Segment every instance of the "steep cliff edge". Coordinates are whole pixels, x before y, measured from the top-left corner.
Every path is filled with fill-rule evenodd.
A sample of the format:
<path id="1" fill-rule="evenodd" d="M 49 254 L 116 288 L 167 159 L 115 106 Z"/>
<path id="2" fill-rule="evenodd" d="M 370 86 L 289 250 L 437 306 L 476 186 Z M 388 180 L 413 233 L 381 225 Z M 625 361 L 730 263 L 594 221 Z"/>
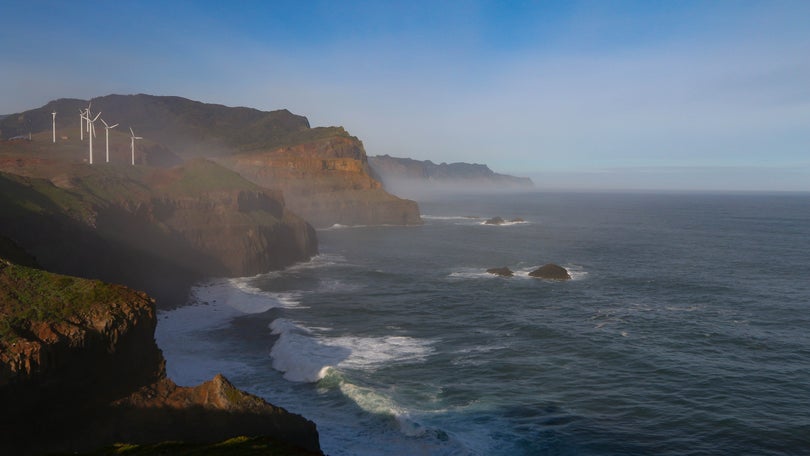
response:
<path id="1" fill-rule="evenodd" d="M 512 176 L 493 172 L 488 166 L 481 164 L 459 163 L 446 163 L 436 164 L 429 160 L 425 161 L 381 155 L 368 158 L 371 167 L 380 177 L 387 190 L 399 195 L 405 195 L 411 197 L 422 197 L 425 193 L 446 192 L 481 192 L 529 190 L 535 187 L 530 178 Z"/>
<path id="2" fill-rule="evenodd" d="M 255 183 L 267 187 L 282 189 L 289 207 L 317 227 L 327 227 L 335 224 L 350 225 L 412 225 L 421 223 L 418 207 L 415 202 L 396 197 L 386 192 L 379 181 L 375 179 L 362 144 L 357 138 L 349 136 L 342 128 L 323 129 L 318 138 L 297 144 L 241 153 L 221 158 L 219 162 Z"/>
<path id="3" fill-rule="evenodd" d="M 297 445 L 309 451 L 319 452 L 318 436 L 314 423 L 237 389 L 221 376 L 196 387 L 180 388 L 165 377 L 164 360 L 154 341 L 155 317 L 154 301 L 146 295 L 121 286 L 55 274 L 21 266 L 0 258 L 0 403 L 4 404 L 0 411 L 0 454 L 37 454 L 56 451 L 67 452 L 88 450 L 118 442 L 148 443 L 165 440 L 212 442 L 239 435 L 263 435 Z"/>
<path id="4" fill-rule="evenodd" d="M 165 305 L 182 305 L 185 301 L 185 292 L 191 282 L 210 276 L 246 276 L 281 268 L 317 254 L 317 239 L 313 227 L 288 210 L 280 192 L 264 189 L 212 162 L 196 160 L 171 169 L 123 166 L 65 166 L 47 179 L 0 173 L 0 235 L 10 238 L 35 257 L 44 268 L 57 272 L 125 284 L 148 292 Z M 25 167 L 28 174 L 39 175 L 35 167 Z"/>

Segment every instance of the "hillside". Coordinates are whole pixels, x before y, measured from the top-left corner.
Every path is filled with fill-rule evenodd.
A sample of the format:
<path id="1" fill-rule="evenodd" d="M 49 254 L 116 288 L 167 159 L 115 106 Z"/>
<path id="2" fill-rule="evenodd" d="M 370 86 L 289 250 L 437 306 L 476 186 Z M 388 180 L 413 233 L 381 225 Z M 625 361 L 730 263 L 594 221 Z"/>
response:
<path id="1" fill-rule="evenodd" d="M 468 192 L 473 193 L 499 191 L 511 191 L 532 189 L 534 185 L 531 179 L 495 173 L 488 166 L 481 164 L 457 163 L 446 163 L 436 164 L 431 161 L 420 161 L 407 158 L 399 158 L 386 155 L 369 157 L 369 164 L 381 179 L 386 189 L 396 194 L 421 196 L 426 193 L 441 192 Z"/>
<path id="2" fill-rule="evenodd" d="M 0 121 L 0 140 L 32 132 L 34 141 L 15 141 L 16 147 L 31 157 L 37 157 L 52 167 L 54 154 L 74 163 L 89 162 L 88 141 L 80 141 L 79 111 L 91 103 L 93 112 L 100 112 L 109 123 L 122 123 L 119 127 L 110 131 L 111 162 L 126 163 L 131 162 L 129 126 L 144 139 L 136 142 L 136 163 L 157 166 L 172 166 L 193 158 L 211 158 L 235 170 L 259 185 L 283 190 L 291 210 L 300 214 L 317 226 L 329 226 L 336 223 L 349 225 L 412 224 L 421 223 L 417 204 L 389 195 L 372 175 L 362 143 L 339 127 L 311 128 L 307 119 L 284 110 L 266 112 L 250 108 L 208 104 L 177 97 L 142 95 L 110 95 L 89 100 L 67 99 L 55 100 L 40 108 L 10 115 Z M 105 152 L 103 124 L 97 122 L 93 162 L 99 163 Z M 51 145 L 52 112 L 56 112 L 57 144 Z M 0 146 L 0 169 L 16 165 L 7 158 L 5 166 Z"/>
<path id="3" fill-rule="evenodd" d="M 49 170 L 59 169 L 59 173 L 49 178 L 42 177 L 46 171 L 34 165 L 24 168 L 29 177 L 0 172 L 0 236 L 8 237 L 33 256 L 42 267 L 52 271 L 126 284 L 153 294 L 165 306 L 182 305 L 189 284 L 204 277 L 252 275 L 283 267 L 309 258 L 317 252 L 317 240 L 312 227 L 288 210 L 280 193 L 264 189 L 212 162 L 196 159 L 182 166 L 168 169 L 120 165 L 62 165 Z"/>

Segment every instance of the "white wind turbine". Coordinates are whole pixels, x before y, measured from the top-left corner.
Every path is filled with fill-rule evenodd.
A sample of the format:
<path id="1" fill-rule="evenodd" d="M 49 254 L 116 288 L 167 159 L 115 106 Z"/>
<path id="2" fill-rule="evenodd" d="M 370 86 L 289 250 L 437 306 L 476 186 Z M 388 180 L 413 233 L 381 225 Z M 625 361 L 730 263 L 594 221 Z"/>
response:
<path id="1" fill-rule="evenodd" d="M 101 119 L 105 126 L 106 140 L 106 162 L 109 163 L 109 131 L 119 125 L 120 124 L 115 124 L 111 126 L 107 124 L 104 120 L 105 119 Z"/>
<path id="2" fill-rule="evenodd" d="M 143 139 L 143 137 L 141 137 L 135 136 L 134 132 L 130 126 L 131 138 L 131 162 L 133 166 L 135 163 L 135 154 L 134 156 L 135 148 L 135 140 Z"/>
<path id="3" fill-rule="evenodd" d="M 88 126 L 89 150 L 89 164 L 93 165 L 93 138 L 95 135 L 94 122 L 100 117 L 101 111 L 91 120 L 89 116 L 85 118 Z M 89 108 L 88 111 L 89 114 Z"/>
<path id="4" fill-rule="evenodd" d="M 53 143 L 57 142 L 56 141 L 55 128 L 55 119 L 57 112 L 53 111 L 55 112 L 52 112 L 52 121 L 53 119 L 52 129 Z"/>
<path id="5" fill-rule="evenodd" d="M 79 109 L 80 115 L 80 140 L 83 141 L 83 137 L 85 128 L 84 119 L 85 121 L 86 114 L 85 110 L 81 109 Z"/>
<path id="6" fill-rule="evenodd" d="M 85 120 L 89 119 L 91 115 L 90 111 L 91 103 L 92 102 L 88 102 L 88 107 L 83 109 L 79 109 L 80 113 L 80 138 L 82 142 L 85 130 L 89 132 L 90 127 L 89 124 L 85 124 Z"/>

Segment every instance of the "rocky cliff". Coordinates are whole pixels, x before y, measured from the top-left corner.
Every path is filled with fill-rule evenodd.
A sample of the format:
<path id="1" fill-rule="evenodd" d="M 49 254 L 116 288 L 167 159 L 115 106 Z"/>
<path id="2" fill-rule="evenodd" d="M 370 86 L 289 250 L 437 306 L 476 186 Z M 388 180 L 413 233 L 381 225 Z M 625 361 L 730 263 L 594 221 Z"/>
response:
<path id="1" fill-rule="evenodd" d="M 517 177 L 493 172 L 488 166 L 481 164 L 459 163 L 446 163 L 436 164 L 429 160 L 424 161 L 380 155 L 369 158 L 369 163 L 372 169 L 377 173 L 387 189 L 396 194 L 412 196 L 421 196 L 427 192 L 476 192 L 509 191 L 533 189 L 534 185 L 530 178 Z"/>
<path id="2" fill-rule="evenodd" d="M 317 252 L 317 240 L 313 227 L 288 210 L 280 192 L 264 189 L 211 162 L 198 160 L 170 169 L 118 166 L 70 166 L 62 168 L 48 179 L 0 173 L 0 234 L 14 240 L 48 270 L 124 284 L 152 293 L 165 305 L 182 305 L 185 301 L 185 292 L 190 282 L 211 276 L 246 276 L 280 268 L 309 258 Z M 35 168 L 27 167 L 28 172 L 36 173 Z"/>
<path id="3" fill-rule="evenodd" d="M 328 129 L 322 137 L 304 143 L 241 153 L 221 158 L 219 162 L 259 185 L 281 189 L 289 206 L 316 227 L 327 227 L 335 224 L 348 225 L 411 225 L 421 223 L 418 207 L 415 202 L 390 195 L 374 177 L 362 144 L 357 138 L 349 136 L 342 128 Z"/>
<path id="4" fill-rule="evenodd" d="M 313 423 L 238 390 L 220 375 L 200 386 L 189 388 L 179 387 L 165 377 L 164 360 L 154 341 L 155 317 L 154 301 L 145 294 L 120 286 L 55 274 L 20 266 L 0 258 L 0 404 L 0 453 L 24 455 L 58 451 L 65 452 L 84 451 L 118 442 L 146 443 L 165 440 L 212 442 L 239 435 L 264 435 L 296 445 L 310 451 L 319 452 L 318 434 Z"/>

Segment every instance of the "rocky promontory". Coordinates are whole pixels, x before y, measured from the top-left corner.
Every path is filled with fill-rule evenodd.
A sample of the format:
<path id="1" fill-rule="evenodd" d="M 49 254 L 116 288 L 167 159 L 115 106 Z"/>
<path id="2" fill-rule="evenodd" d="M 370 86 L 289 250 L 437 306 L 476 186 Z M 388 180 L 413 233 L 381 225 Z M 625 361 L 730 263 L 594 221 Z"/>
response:
<path id="1" fill-rule="evenodd" d="M 266 187 L 281 189 L 290 208 L 317 227 L 328 227 L 335 224 L 348 225 L 412 225 L 421 223 L 418 206 L 414 201 L 399 198 L 386 192 L 379 181 L 375 179 L 362 144 L 357 138 L 349 136 L 342 128 L 322 129 L 308 141 L 302 143 L 241 153 L 221 158 L 220 162 L 253 182 Z"/>
<path id="2" fill-rule="evenodd" d="M 240 435 L 264 435 L 319 454 L 318 435 L 314 423 L 237 389 L 221 376 L 196 387 L 179 387 L 165 377 L 164 360 L 153 339 L 156 322 L 154 301 L 145 294 L 121 286 L 56 274 L 21 266 L 0 258 L 0 402 L 3 406 L 0 416 L 0 453 L 20 455 L 91 450 L 117 442 L 149 443 L 167 440 L 213 442 Z"/>

